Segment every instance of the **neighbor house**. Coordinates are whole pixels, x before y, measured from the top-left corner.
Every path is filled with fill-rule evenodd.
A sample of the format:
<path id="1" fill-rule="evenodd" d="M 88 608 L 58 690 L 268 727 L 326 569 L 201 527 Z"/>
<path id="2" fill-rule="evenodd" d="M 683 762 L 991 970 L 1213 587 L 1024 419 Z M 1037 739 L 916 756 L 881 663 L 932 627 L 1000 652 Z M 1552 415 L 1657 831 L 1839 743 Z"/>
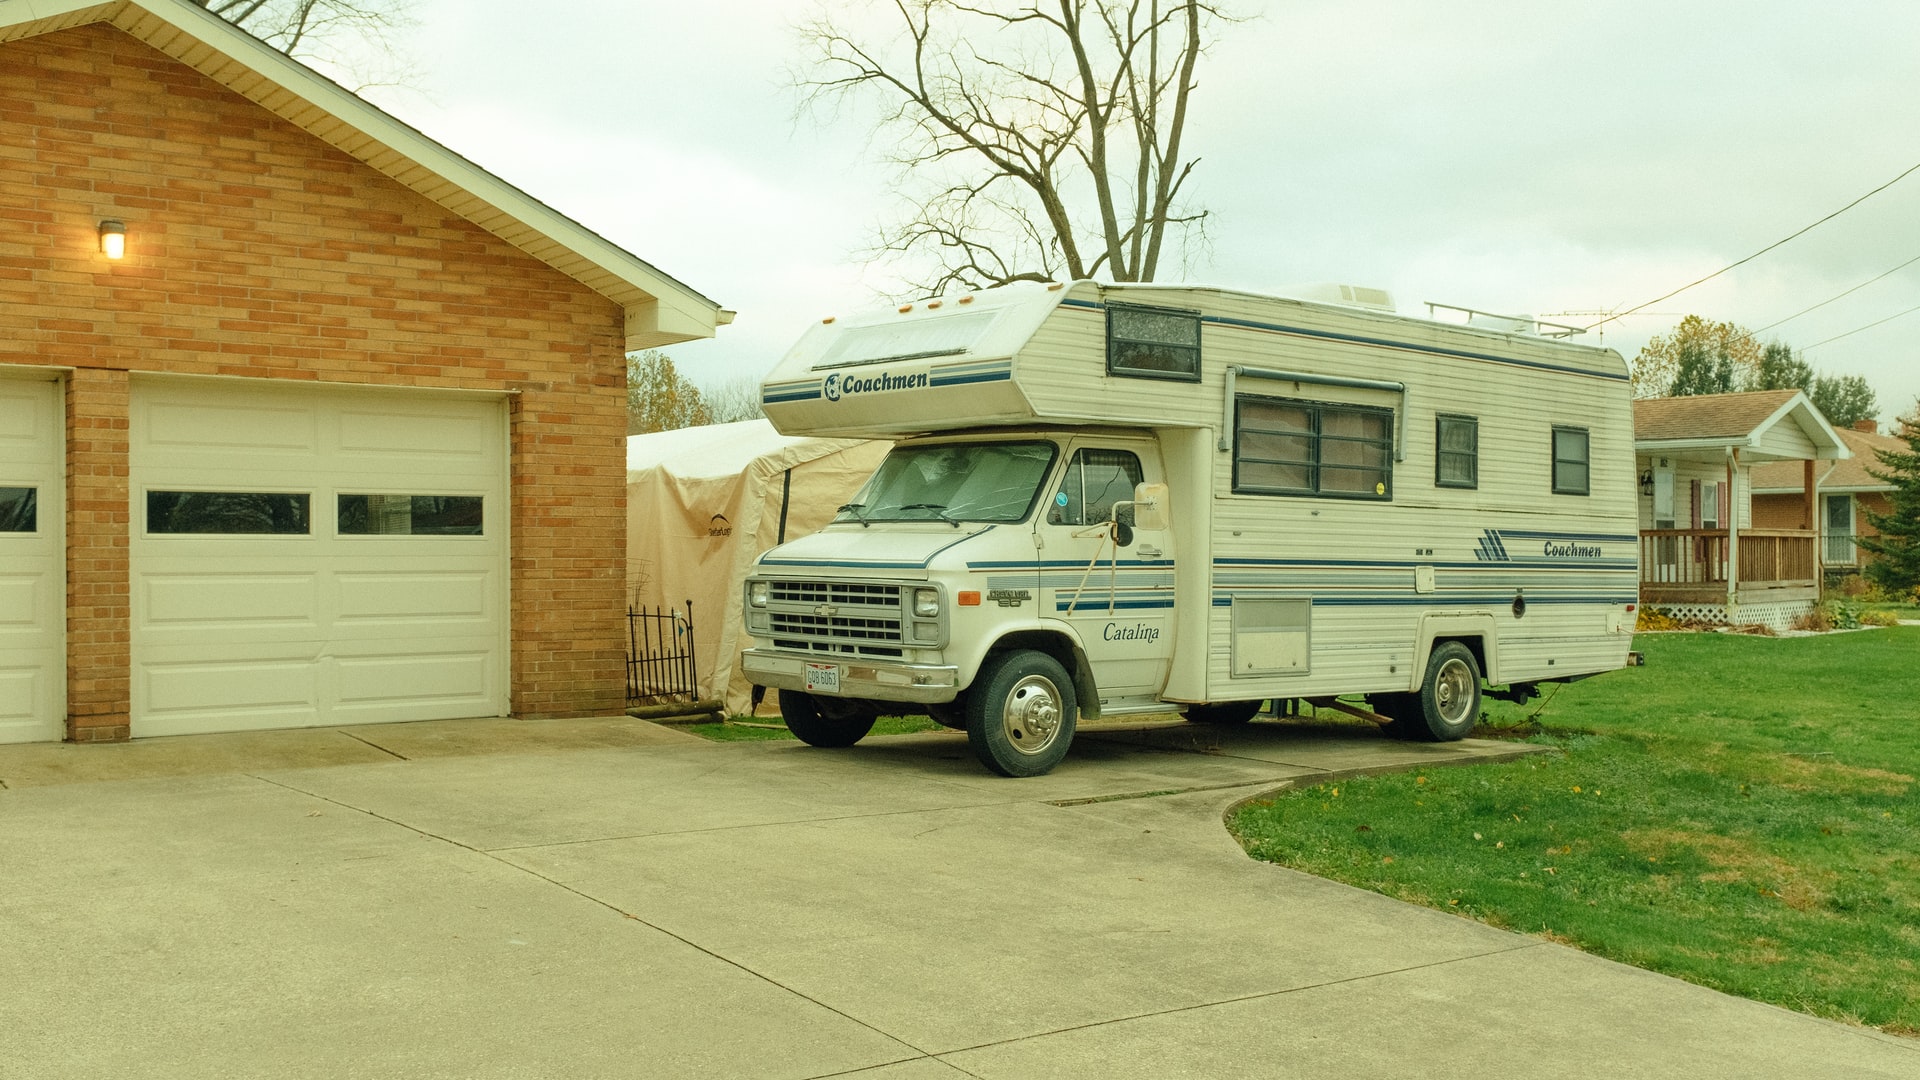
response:
<path id="1" fill-rule="evenodd" d="M 1816 549 L 1816 508 L 1810 494 L 1765 521 L 1758 519 L 1752 492 L 1752 470 L 1766 464 L 1803 471 L 1809 493 L 1817 463 L 1846 458 L 1850 451 L 1801 390 L 1779 390 L 1635 400 L 1635 452 L 1639 488 L 1641 602 L 1682 616 L 1714 622 L 1757 623 L 1783 629 L 1812 608 L 1819 596 L 1819 561 Z"/>
<path id="2" fill-rule="evenodd" d="M 0 0 L 0 740 L 108 740 L 176 733 L 447 718 L 617 713 L 624 700 L 624 353 L 709 336 L 730 317 L 714 302 L 187 0 Z"/>
<path id="3" fill-rule="evenodd" d="M 1879 434 L 1874 420 L 1862 420 L 1852 428 L 1840 428 L 1837 432 L 1853 456 L 1825 463 L 1815 470 L 1812 482 L 1821 565 L 1827 572 L 1855 572 L 1872 555 L 1856 547 L 1855 538 L 1879 536 L 1866 515 L 1890 513 L 1889 496 L 1896 485 L 1874 476 L 1869 470 L 1885 471 L 1876 452 L 1882 450 L 1905 452 L 1909 449 L 1903 440 Z M 1784 527 L 1791 522 L 1798 527 L 1808 487 L 1804 471 L 1784 463 L 1761 465 L 1752 473 L 1755 523 L 1763 527 Z"/>

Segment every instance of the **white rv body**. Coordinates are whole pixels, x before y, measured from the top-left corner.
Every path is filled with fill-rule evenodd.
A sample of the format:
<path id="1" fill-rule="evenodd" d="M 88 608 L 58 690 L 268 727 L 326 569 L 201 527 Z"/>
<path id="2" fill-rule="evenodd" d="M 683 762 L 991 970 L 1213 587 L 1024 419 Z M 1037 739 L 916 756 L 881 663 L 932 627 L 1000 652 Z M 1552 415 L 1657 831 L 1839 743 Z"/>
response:
<path id="1" fill-rule="evenodd" d="M 1010 649 L 1054 656 L 1074 686 L 1061 701 L 1083 716 L 1201 706 L 1366 694 L 1389 714 L 1424 693 L 1461 694 L 1470 673 L 1477 717 L 1480 681 L 1523 689 L 1615 669 L 1627 664 L 1638 578 L 1630 390 L 1625 362 L 1611 350 L 1361 308 L 1197 287 L 1080 283 L 1000 289 L 825 321 L 809 330 L 764 382 L 764 411 L 783 434 L 890 438 L 935 474 L 933 447 L 1003 446 L 971 453 L 1030 482 L 1045 447 L 1052 455 L 1024 513 L 925 503 L 845 512 L 823 532 L 765 553 L 747 585 L 748 676 L 841 716 L 917 703 L 947 722 L 973 727 L 983 666 L 993 675 Z M 1118 509 L 1072 486 L 1140 474 Z M 1161 513 L 1134 508 L 1130 537 L 1100 519 L 1159 498 Z M 1446 650 L 1452 680 L 1434 691 L 1436 643 L 1462 646 Z"/>

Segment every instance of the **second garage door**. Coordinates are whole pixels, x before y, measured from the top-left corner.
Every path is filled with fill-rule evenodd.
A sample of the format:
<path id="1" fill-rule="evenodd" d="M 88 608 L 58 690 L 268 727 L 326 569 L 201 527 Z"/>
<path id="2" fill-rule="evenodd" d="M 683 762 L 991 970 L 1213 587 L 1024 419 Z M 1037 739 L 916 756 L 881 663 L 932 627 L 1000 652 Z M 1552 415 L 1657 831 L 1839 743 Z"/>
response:
<path id="1" fill-rule="evenodd" d="M 133 736 L 504 715 L 507 711 L 507 435 L 503 400 L 418 391 L 332 390 L 240 380 L 151 379 L 135 381 L 131 421 L 132 732 Z"/>

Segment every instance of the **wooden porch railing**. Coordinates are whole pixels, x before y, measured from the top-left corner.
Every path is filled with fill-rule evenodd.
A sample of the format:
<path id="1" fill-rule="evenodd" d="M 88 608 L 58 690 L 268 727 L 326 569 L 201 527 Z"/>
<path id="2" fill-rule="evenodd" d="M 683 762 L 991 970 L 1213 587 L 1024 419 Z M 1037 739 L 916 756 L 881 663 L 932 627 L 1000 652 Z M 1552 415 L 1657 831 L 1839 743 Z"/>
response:
<path id="1" fill-rule="evenodd" d="M 1725 529 L 1643 530 L 1640 535 L 1640 576 L 1643 598 L 1647 603 L 1706 598 L 1717 588 L 1723 597 L 1728 578 L 1730 541 Z M 1743 529 L 1738 534 L 1738 584 L 1741 590 L 1809 586 L 1818 581 L 1817 535 L 1805 530 Z"/>

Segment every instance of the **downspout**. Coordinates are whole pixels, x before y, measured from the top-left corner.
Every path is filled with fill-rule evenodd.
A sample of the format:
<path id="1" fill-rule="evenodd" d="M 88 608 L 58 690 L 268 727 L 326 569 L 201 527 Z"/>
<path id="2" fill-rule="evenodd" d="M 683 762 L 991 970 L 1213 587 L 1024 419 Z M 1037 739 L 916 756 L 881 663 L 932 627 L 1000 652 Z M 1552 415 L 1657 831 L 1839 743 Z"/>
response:
<path id="1" fill-rule="evenodd" d="M 1740 461 L 1737 447 L 1730 445 L 1727 449 L 1727 468 L 1729 495 L 1728 530 L 1728 561 L 1726 611 L 1729 624 L 1735 623 L 1738 603 L 1737 598 L 1740 573 L 1739 540 L 1739 518 L 1742 505 L 1742 494 L 1738 486 Z"/>

